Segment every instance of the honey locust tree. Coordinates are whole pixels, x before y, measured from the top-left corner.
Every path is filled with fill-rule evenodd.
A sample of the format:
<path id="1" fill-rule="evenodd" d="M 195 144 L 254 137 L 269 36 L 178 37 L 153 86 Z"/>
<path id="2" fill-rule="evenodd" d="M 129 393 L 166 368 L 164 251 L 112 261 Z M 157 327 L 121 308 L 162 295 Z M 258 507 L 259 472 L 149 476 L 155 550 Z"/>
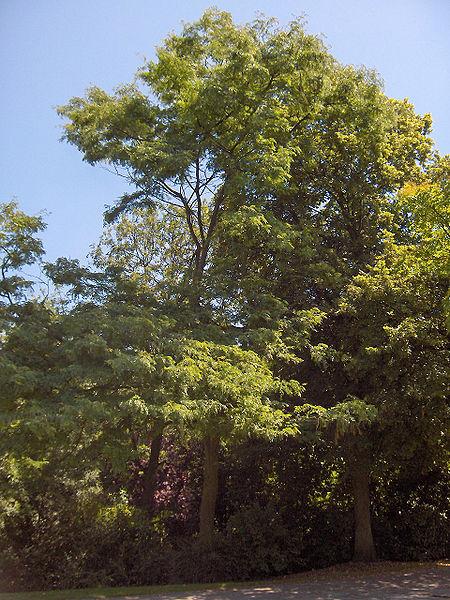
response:
<path id="1" fill-rule="evenodd" d="M 128 459 L 134 456 L 121 439 L 120 432 L 132 426 L 133 438 L 151 439 L 147 463 L 145 459 L 141 480 L 143 506 L 149 507 L 154 490 L 156 472 L 164 429 L 169 427 L 172 434 L 182 438 L 204 439 L 203 485 L 199 519 L 199 539 L 202 545 L 209 546 L 213 538 L 216 499 L 218 490 L 219 450 L 221 443 L 231 443 L 249 436 L 273 437 L 287 432 L 280 400 L 284 394 L 300 395 L 302 386 L 275 377 L 264 358 L 237 345 L 233 333 L 224 331 L 214 324 L 195 326 L 180 309 L 172 310 L 165 289 L 169 290 L 170 278 L 163 275 L 180 264 L 180 256 L 172 257 L 172 248 L 165 246 L 166 234 L 184 239 L 182 233 L 172 228 L 172 223 L 157 221 L 151 209 L 135 208 L 108 228 L 94 254 L 95 265 L 104 269 L 104 285 L 101 280 L 102 271 L 90 271 L 62 260 L 47 267 L 56 282 L 69 284 L 75 295 L 90 301 L 84 307 L 82 302 L 70 312 L 81 330 L 72 336 L 87 357 L 85 361 L 80 353 L 74 355 L 74 368 L 81 361 L 95 398 L 102 398 L 119 420 L 120 427 L 111 429 L 109 436 Z M 134 393 L 132 405 L 141 407 L 141 421 L 134 419 L 127 426 L 115 397 L 130 390 Z M 154 401 L 138 402 L 142 394 L 152 399 L 155 392 L 155 362 L 160 365 L 158 393 L 162 404 L 158 409 Z M 165 356 L 155 355 L 155 345 L 164 348 Z M 94 357 L 88 358 L 90 344 L 98 351 Z M 115 273 L 117 290 L 110 286 Z M 122 313 L 130 315 L 122 324 Z M 116 304 L 107 301 L 109 293 Z M 166 329 L 160 327 L 165 318 Z M 157 336 L 153 331 L 158 324 Z"/>
<path id="2" fill-rule="evenodd" d="M 203 323 L 203 338 L 221 300 L 208 285 L 208 275 L 211 264 L 211 249 L 224 216 L 260 196 L 268 196 L 287 185 L 291 171 L 291 165 L 302 139 L 295 132 L 318 109 L 333 61 L 317 37 L 306 34 L 300 22 L 293 21 L 286 30 L 279 29 L 272 20 L 259 20 L 244 26 L 234 24 L 229 14 L 209 9 L 198 22 L 185 26 L 181 34 L 169 36 L 157 51 L 157 59 L 144 65 L 133 84 L 120 87 L 112 95 L 96 87 L 59 108 L 59 113 L 67 119 L 64 138 L 81 150 L 85 160 L 92 164 L 105 163 L 125 178 L 132 187 L 107 214 L 108 221 L 136 206 L 151 206 L 159 216 L 168 209 L 182 219 L 189 236 L 190 256 L 179 286 L 179 304 L 185 304 Z M 205 429 L 205 453 L 214 443 L 211 431 Z"/>
<path id="3" fill-rule="evenodd" d="M 287 432 L 280 401 L 284 394 L 299 395 L 303 389 L 297 383 L 282 380 L 274 376 L 267 361 L 262 356 L 238 346 L 233 331 L 227 332 L 212 324 L 208 326 L 193 326 L 180 310 L 172 311 L 162 288 L 170 282 L 170 276 L 165 279 L 161 272 L 181 264 L 179 256 L 166 261 L 164 252 L 165 228 L 168 224 L 171 239 L 174 232 L 184 240 L 182 233 L 172 229 L 172 222 L 156 225 L 151 209 L 133 209 L 130 214 L 121 216 L 117 223 L 109 227 L 94 255 L 96 264 L 108 270 L 120 264 L 119 287 L 123 285 L 122 278 L 134 278 L 136 298 L 127 299 L 132 304 L 149 295 L 160 299 L 159 309 L 165 315 L 172 315 L 172 324 L 166 348 L 172 362 L 167 366 L 166 373 L 173 382 L 172 393 L 175 403 L 171 430 L 179 436 L 204 440 L 203 486 L 199 519 L 199 539 L 202 545 L 209 546 L 213 539 L 215 508 L 218 489 L 219 450 L 222 443 L 232 443 L 250 436 L 273 437 Z M 153 453 L 152 465 L 157 466 L 157 455 Z M 147 269 L 149 257 L 155 262 Z M 173 256 L 169 247 L 168 256 Z M 158 439 L 162 438 L 162 429 Z"/>

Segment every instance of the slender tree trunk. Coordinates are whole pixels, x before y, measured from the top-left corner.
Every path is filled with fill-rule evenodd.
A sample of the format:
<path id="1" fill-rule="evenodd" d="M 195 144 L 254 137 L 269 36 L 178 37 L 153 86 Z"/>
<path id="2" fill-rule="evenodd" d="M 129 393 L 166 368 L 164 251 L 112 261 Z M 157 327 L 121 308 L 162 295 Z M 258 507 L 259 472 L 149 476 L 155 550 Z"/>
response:
<path id="1" fill-rule="evenodd" d="M 162 432 L 153 436 L 150 446 L 150 452 L 149 459 L 143 473 L 142 482 L 142 493 L 139 504 L 145 511 L 149 517 L 153 516 L 154 508 L 154 503 L 157 480 L 157 472 L 159 464 L 159 459 L 161 451 L 162 441 L 163 437 Z"/>
<path id="2" fill-rule="evenodd" d="M 370 504 L 369 479 L 370 477 L 369 458 L 365 453 L 358 454 L 352 458 L 350 465 L 350 475 L 352 487 L 354 503 L 354 553 L 353 560 L 361 562 L 370 562 L 376 560 L 376 554 L 371 525 Z"/>
<path id="3" fill-rule="evenodd" d="M 203 485 L 200 509 L 199 540 L 202 546 L 208 547 L 211 546 L 213 537 L 215 511 L 218 492 L 219 442 L 219 438 L 215 436 L 207 436 L 204 440 L 204 456 Z"/>
<path id="4" fill-rule="evenodd" d="M 185 203 L 186 216 L 191 237 L 196 247 L 194 259 L 194 268 L 192 276 L 192 284 L 193 294 L 190 299 L 191 307 L 195 309 L 199 309 L 201 297 L 201 286 L 210 248 L 219 220 L 221 210 L 225 196 L 225 181 L 216 193 L 209 222 L 206 228 L 202 221 L 202 200 L 197 186 L 198 218 L 199 235 L 195 233 L 191 221 L 189 208 Z M 203 483 L 199 519 L 199 543 L 205 547 L 210 547 L 213 539 L 215 513 L 218 490 L 219 442 L 218 436 L 205 436 L 204 441 L 204 454 Z M 199 164 L 197 160 L 197 184 L 199 184 Z"/>

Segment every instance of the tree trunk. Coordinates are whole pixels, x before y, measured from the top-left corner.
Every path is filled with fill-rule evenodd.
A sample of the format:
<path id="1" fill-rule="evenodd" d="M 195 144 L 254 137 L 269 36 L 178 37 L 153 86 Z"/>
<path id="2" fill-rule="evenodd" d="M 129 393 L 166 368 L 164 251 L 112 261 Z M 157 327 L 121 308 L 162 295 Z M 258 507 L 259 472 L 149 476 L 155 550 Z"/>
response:
<path id="1" fill-rule="evenodd" d="M 370 562 L 376 560 L 376 554 L 371 525 L 370 504 L 369 479 L 369 460 L 367 456 L 357 454 L 353 459 L 350 465 L 350 473 L 354 503 L 354 553 L 353 560 L 361 562 Z"/>
<path id="2" fill-rule="evenodd" d="M 219 442 L 219 438 L 215 436 L 207 436 L 204 440 L 204 456 L 203 485 L 200 509 L 199 540 L 200 544 L 206 547 L 211 546 L 213 538 L 215 510 L 218 492 Z"/>
<path id="3" fill-rule="evenodd" d="M 159 464 L 159 460 L 163 438 L 162 433 L 153 436 L 150 446 L 150 453 L 148 462 L 144 469 L 142 481 L 142 494 L 140 500 L 140 505 L 145 511 L 149 517 L 153 517 L 154 505 L 154 498 L 156 490 L 157 478 L 157 472 Z"/>

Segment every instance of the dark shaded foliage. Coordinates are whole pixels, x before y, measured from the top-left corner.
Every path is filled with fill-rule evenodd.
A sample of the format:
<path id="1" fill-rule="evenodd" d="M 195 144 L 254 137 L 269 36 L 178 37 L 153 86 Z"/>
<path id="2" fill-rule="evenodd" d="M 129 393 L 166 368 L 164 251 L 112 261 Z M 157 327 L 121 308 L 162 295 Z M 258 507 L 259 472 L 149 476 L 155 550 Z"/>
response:
<path id="1" fill-rule="evenodd" d="M 333 461 L 326 445 L 307 450 L 299 441 L 289 439 L 273 444 L 253 440 L 223 452 L 221 463 L 221 487 L 217 517 L 218 530 L 211 549 L 203 549 L 192 535 L 196 525 L 201 466 L 194 446 L 177 450 L 170 438 L 165 444 L 157 495 L 158 510 L 150 523 L 143 513 L 120 498 L 112 481 L 111 493 L 94 488 L 81 497 L 74 482 L 52 479 L 42 493 L 43 481 L 36 482 L 23 492 L 21 511 L 5 517 L 0 546 L 0 579 L 4 590 L 15 590 L 172 583 L 255 579 L 322 567 L 351 560 L 352 522 L 351 503 L 342 465 Z M 393 560 L 428 560 L 442 558 L 448 551 L 448 502 L 450 483 L 445 472 L 437 470 L 419 477 L 411 472 L 373 481 L 373 505 L 375 537 L 383 558 Z"/>

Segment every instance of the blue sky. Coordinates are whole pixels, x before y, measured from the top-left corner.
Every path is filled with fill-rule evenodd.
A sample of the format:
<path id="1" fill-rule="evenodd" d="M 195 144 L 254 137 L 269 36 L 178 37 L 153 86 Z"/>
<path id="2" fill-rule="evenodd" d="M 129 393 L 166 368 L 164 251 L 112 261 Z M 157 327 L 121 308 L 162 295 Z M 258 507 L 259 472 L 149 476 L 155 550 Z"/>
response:
<path id="1" fill-rule="evenodd" d="M 92 167 L 82 162 L 80 154 L 72 147 L 60 142 L 61 122 L 53 108 L 76 95 L 82 95 L 87 86 L 95 84 L 109 90 L 118 84 L 128 82 L 145 58 L 152 58 L 154 50 L 168 32 L 179 30 L 181 22 L 196 20 L 210 4 L 231 12 L 237 22 L 248 22 L 259 12 L 278 17 L 282 24 L 303 13 L 307 17 L 309 32 L 322 35 L 333 53 L 340 61 L 376 69 L 384 79 L 386 92 L 393 97 L 411 99 L 418 112 L 431 112 L 434 119 L 434 138 L 441 153 L 450 153 L 450 127 L 449 108 L 450 86 L 450 0 L 240 0 L 218 0 L 211 2 L 200 0 L 0 0 L 0 58 L 2 69 L 0 92 L 0 203 L 16 197 L 22 209 L 33 214 L 46 209 L 48 226 L 44 239 L 49 261 L 61 256 L 83 258 L 101 233 L 103 206 L 113 203 L 124 189 L 123 181 L 99 167 Z"/>

